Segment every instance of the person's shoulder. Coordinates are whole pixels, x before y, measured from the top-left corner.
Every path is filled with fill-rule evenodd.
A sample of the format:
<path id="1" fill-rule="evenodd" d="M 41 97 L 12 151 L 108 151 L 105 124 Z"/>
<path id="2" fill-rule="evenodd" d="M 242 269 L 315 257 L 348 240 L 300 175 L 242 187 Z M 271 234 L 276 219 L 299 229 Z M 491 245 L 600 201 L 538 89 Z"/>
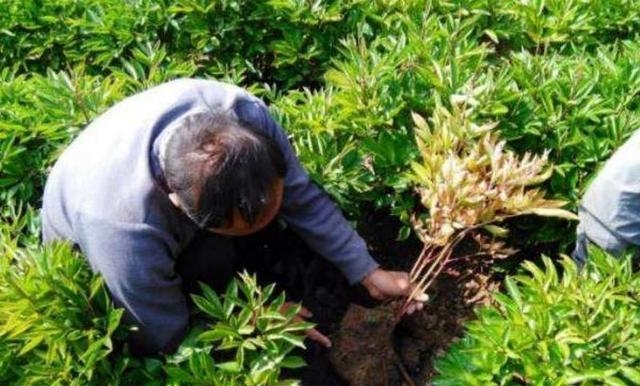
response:
<path id="1" fill-rule="evenodd" d="M 88 237 L 103 237 L 100 235 L 109 235 L 117 239 L 128 240 L 147 240 L 169 246 L 174 253 L 181 240 L 187 237 L 192 230 L 174 208 L 159 198 L 141 197 L 137 200 L 113 198 L 107 203 L 103 197 L 91 200 L 84 200 L 75 213 L 74 228 L 78 226 L 85 228 L 82 232 L 90 231 L 93 235 Z"/>
<path id="2" fill-rule="evenodd" d="M 177 91 L 180 90 L 197 90 L 201 92 L 210 92 L 220 94 L 225 94 L 250 98 L 255 100 L 255 97 L 247 90 L 237 85 L 212 79 L 200 78 L 178 78 L 156 86 L 153 88 L 161 89 L 165 89 Z"/>
<path id="3" fill-rule="evenodd" d="M 89 216 L 116 223 L 129 224 L 144 224 L 163 227 L 165 218 L 177 215 L 165 192 L 147 177 L 133 178 L 126 183 L 113 184 L 109 183 L 102 183 L 99 189 L 93 190 L 93 196 L 82 199 L 79 211 Z"/>

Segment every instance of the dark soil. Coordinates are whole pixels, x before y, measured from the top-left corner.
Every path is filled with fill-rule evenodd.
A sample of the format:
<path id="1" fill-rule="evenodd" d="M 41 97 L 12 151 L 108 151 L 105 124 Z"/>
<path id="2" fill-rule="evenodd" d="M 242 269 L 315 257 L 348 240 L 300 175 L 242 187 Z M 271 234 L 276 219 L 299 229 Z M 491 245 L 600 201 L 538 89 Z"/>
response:
<path id="1" fill-rule="evenodd" d="M 368 385 L 375 386 L 427 384 L 434 374 L 433 360 L 445 351 L 450 344 L 463 333 L 463 323 L 473 316 L 473 308 L 479 304 L 488 302 L 494 285 L 488 281 L 478 282 L 475 277 L 464 275 L 455 277 L 451 273 L 441 276 L 430 290 L 431 298 L 423 310 L 412 315 L 406 315 L 397 324 L 393 317 L 397 308 L 393 304 L 374 308 L 366 308 L 356 305 L 351 305 L 346 312 L 339 329 L 333 336 L 334 344 L 330 357 L 336 371 L 350 385 Z"/>
<path id="2" fill-rule="evenodd" d="M 396 325 L 392 304 L 380 305 L 370 299 L 361 285 L 352 287 L 332 265 L 314 253 L 291 230 L 273 226 L 256 235 L 245 239 L 239 245 L 242 255 L 252 256 L 247 262 L 247 268 L 256 272 L 263 282 L 275 282 L 286 292 L 289 299 L 300 301 L 313 313 L 312 321 L 317 324 L 317 329 L 331 337 L 334 346 L 329 350 L 307 340 L 307 350 L 302 354 L 309 365 L 300 371 L 285 375 L 300 378 L 304 386 L 398 386 L 427 384 L 434 373 L 433 362 L 463 331 L 463 322 L 472 317 L 474 305 L 488 301 L 488 291 L 494 286 L 484 276 L 470 273 L 482 272 L 483 268 L 463 264 L 442 274 L 429 292 L 431 298 L 422 311 L 402 318 Z M 399 243 L 396 239 L 399 225 L 389 214 L 373 213 L 361 221 L 360 233 L 367 242 L 371 253 L 384 268 L 407 271 L 420 250 L 421 243 L 413 238 Z"/>
<path id="3" fill-rule="evenodd" d="M 373 308 L 367 308 L 357 305 L 351 305 L 343 318 L 340 328 L 333 336 L 333 346 L 330 353 L 330 360 L 337 373 L 351 385 L 383 386 L 388 385 L 401 385 L 402 363 L 394 347 L 393 332 L 396 326 L 395 314 L 396 308 L 392 304 Z"/>

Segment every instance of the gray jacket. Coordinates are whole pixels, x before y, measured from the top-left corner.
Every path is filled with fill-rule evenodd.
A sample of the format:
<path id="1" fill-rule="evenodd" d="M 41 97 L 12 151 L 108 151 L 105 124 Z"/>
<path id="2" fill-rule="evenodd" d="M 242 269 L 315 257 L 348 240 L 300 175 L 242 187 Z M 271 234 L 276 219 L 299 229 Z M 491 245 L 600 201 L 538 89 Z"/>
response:
<path id="1" fill-rule="evenodd" d="M 175 259 L 195 234 L 196 227 L 183 213 L 173 206 L 154 175 L 152 158 L 155 141 L 165 128 L 179 124 L 182 118 L 194 112 L 208 109 L 226 112 L 233 118 L 262 130 L 276 141 L 285 156 L 287 168 L 281 217 L 316 251 L 335 264 L 352 284 L 358 281 L 378 266 L 368 253 L 365 244 L 325 193 L 313 184 L 294 154 L 285 133 L 275 122 L 262 102 L 238 87 L 207 80 L 183 79 L 163 84 L 123 100 L 94 120 L 71 144 L 60 157 L 51 171 L 45 189 L 41 213 L 44 242 L 61 239 L 76 243 L 86 256 L 93 270 L 101 274 L 116 304 L 125 308 L 126 318 L 139 326 L 139 332 L 134 335 L 134 342 L 142 351 L 152 353 L 172 350 L 185 334 L 188 325 L 186 300 L 181 291 L 181 280 L 174 271 Z"/>
<path id="2" fill-rule="evenodd" d="M 586 258 L 586 243 L 590 241 L 612 254 L 619 255 L 629 247 L 636 247 L 640 245 L 640 131 L 638 131 L 621 146 L 604 165 L 589 186 L 582 200 L 579 210 L 580 222 L 578 226 L 578 238 L 574 258 L 583 263 Z"/>

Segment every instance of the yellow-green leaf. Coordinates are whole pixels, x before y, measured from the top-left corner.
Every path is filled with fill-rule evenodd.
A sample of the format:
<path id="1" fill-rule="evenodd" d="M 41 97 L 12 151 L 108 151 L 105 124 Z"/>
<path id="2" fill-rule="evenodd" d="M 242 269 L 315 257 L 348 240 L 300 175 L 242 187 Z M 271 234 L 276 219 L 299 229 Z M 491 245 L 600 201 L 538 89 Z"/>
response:
<path id="1" fill-rule="evenodd" d="M 578 220 L 578 216 L 574 213 L 567 210 L 562 209 L 558 208 L 531 208 L 523 212 L 523 214 L 534 214 L 539 216 L 548 217 L 554 217 L 563 218 L 569 220 Z"/>

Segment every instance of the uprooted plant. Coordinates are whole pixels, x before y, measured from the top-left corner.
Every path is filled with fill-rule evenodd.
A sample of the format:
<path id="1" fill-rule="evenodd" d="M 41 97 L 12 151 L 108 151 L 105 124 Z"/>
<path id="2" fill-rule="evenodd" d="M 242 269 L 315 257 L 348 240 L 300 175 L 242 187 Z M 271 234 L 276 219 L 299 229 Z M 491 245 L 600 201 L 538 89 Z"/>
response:
<path id="1" fill-rule="evenodd" d="M 424 246 L 410 273 L 410 278 L 416 287 L 405 303 L 400 315 L 418 293 L 426 293 L 434 281 L 453 259 L 453 251 L 458 243 L 468 237 L 476 241 L 478 247 L 464 258 L 480 257 L 501 258 L 511 255 L 514 251 L 497 239 L 506 235 L 508 230 L 495 224 L 508 218 L 528 214 L 575 219 L 575 215 L 560 208 L 565 205 L 565 201 L 546 199 L 541 189 L 533 187 L 550 177 L 553 171 L 548 162 L 548 152 L 538 155 L 527 153 L 521 156 L 505 148 L 505 143 L 493 130 L 497 124 L 492 122 L 478 125 L 470 119 L 477 101 L 472 95 L 455 95 L 450 98 L 451 110 L 446 109 L 441 103 L 437 103 L 430 125 L 421 115 L 413 114 L 416 139 L 422 160 L 412 164 L 411 177 L 426 213 L 415 213 L 412 218 L 413 227 Z"/>
<path id="2" fill-rule="evenodd" d="M 384 385 L 397 383 L 399 376 L 408 384 L 413 384 L 394 349 L 392 333 L 410 303 L 421 293 L 426 294 L 440 274 L 454 261 L 488 257 L 489 262 L 494 259 L 508 256 L 514 252 L 498 239 L 508 233 L 506 229 L 495 224 L 511 217 L 527 214 L 575 218 L 574 214 L 562 209 L 563 201 L 546 199 L 542 190 L 533 186 L 546 180 L 552 173 L 546 152 L 540 155 L 525 154 L 520 156 L 509 150 L 493 130 L 495 123 L 475 124 L 472 119 L 474 107 L 477 103 L 473 91 L 466 95 L 455 95 L 450 98 L 450 110 L 438 102 L 429 123 L 419 115 L 413 114 L 416 139 L 422 162 L 414 162 L 409 173 L 420 199 L 424 211 L 412 214 L 412 226 L 424 245 L 410 272 L 410 279 L 416 288 L 399 308 L 394 304 L 387 304 L 375 310 L 352 305 L 343 319 L 340 332 L 335 339 L 332 361 L 337 371 L 353 385 Z M 454 257 L 454 248 L 465 238 L 473 239 L 477 244 L 463 255 Z M 383 369 L 384 376 L 380 377 L 378 369 Z"/>

